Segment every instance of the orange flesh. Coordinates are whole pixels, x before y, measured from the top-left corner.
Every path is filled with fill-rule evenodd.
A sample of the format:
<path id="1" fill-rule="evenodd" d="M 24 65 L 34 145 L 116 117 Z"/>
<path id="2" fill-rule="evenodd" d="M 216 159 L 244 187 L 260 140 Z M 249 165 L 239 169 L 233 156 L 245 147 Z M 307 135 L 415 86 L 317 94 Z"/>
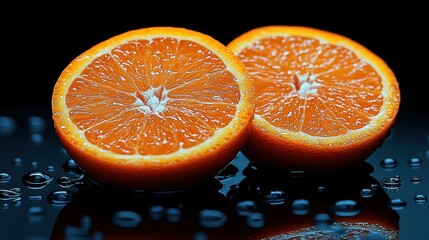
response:
<path id="1" fill-rule="evenodd" d="M 243 62 L 255 81 L 256 91 L 256 113 L 274 126 L 296 132 L 302 132 L 314 136 L 336 136 L 345 133 L 350 130 L 359 129 L 368 124 L 372 117 L 378 114 L 383 103 L 381 79 L 374 68 L 361 60 L 352 52 L 344 47 L 323 43 L 316 39 L 297 36 L 284 37 L 279 36 L 270 38 L 265 38 L 242 50 L 238 55 L 239 59 Z"/>
<path id="2" fill-rule="evenodd" d="M 88 141 L 104 149 L 120 154 L 130 154 L 153 155 L 172 153 L 180 149 L 194 146 L 213 136 L 216 130 L 224 127 L 233 119 L 240 96 L 239 87 L 232 73 L 228 71 L 220 58 L 204 47 L 192 41 L 169 38 L 157 38 L 150 40 L 138 40 L 126 43 L 114 49 L 108 54 L 101 55 L 86 67 L 71 85 L 66 96 L 66 101 L 71 121 L 84 133 Z"/>

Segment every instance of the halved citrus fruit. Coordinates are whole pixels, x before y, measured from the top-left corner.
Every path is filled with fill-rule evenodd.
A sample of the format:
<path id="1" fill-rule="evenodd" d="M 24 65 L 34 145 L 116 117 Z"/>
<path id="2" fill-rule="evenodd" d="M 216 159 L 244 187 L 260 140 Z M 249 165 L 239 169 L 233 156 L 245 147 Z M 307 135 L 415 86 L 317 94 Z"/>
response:
<path id="1" fill-rule="evenodd" d="M 115 187 L 154 190 L 168 190 L 186 188 L 197 185 L 214 176 L 226 166 L 238 152 L 247 139 L 254 110 L 254 85 L 248 76 L 244 66 L 230 49 L 210 36 L 193 30 L 177 27 L 157 26 L 128 31 L 101 42 L 79 55 L 63 70 L 54 87 L 51 101 L 54 126 L 61 142 L 70 155 L 90 178 L 100 183 Z"/>
<path id="2" fill-rule="evenodd" d="M 363 161 L 384 142 L 394 124 L 400 103 L 400 92 L 398 82 L 394 74 L 385 61 L 364 46 L 345 36 L 336 33 L 304 26 L 264 26 L 247 31 L 234 39 L 227 45 L 245 65 L 249 73 L 255 82 L 256 94 L 256 107 L 251 136 L 242 151 L 257 165 L 281 169 L 319 171 L 330 171 L 348 168 Z"/>

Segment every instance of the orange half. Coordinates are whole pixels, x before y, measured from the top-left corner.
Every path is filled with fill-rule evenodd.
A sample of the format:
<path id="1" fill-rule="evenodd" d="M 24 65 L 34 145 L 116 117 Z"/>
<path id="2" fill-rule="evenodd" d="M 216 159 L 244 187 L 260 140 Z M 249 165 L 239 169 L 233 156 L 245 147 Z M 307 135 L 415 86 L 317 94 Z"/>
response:
<path id="1" fill-rule="evenodd" d="M 395 121 L 400 102 L 399 84 L 393 72 L 381 58 L 362 45 L 343 35 L 304 26 L 266 26 L 253 29 L 239 36 L 227 45 L 244 64 L 255 82 L 256 94 L 256 107 L 251 136 L 245 147 L 244 152 L 251 160 L 260 165 L 282 169 L 319 171 L 344 169 L 364 161 L 385 139 Z"/>
<path id="2" fill-rule="evenodd" d="M 214 176 L 228 164 L 238 152 L 247 139 L 254 110 L 254 84 L 248 77 L 246 69 L 230 49 L 208 35 L 188 29 L 172 27 L 151 27 L 126 32 L 106 40 L 94 46 L 75 58 L 62 72 L 55 85 L 52 97 L 52 111 L 55 129 L 64 147 L 87 175 L 99 182 L 110 186 L 154 190 L 180 189 L 197 185 Z"/>

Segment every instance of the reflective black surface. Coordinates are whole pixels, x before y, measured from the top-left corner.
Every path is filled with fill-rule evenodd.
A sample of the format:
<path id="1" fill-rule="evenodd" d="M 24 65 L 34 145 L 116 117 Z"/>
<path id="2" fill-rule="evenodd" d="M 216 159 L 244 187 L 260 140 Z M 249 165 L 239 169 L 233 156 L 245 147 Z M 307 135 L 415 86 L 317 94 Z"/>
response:
<path id="1" fill-rule="evenodd" d="M 258 168 L 250 163 L 241 153 L 214 179 L 198 188 L 175 192 L 147 192 L 142 190 L 126 191 L 105 187 L 89 179 L 68 156 L 60 144 L 53 130 L 49 108 L 33 109 L 3 113 L 0 118 L 0 154 L 1 158 L 0 177 L 0 232 L 3 239 L 140 239 L 144 236 L 153 239 L 203 239 L 245 239 L 271 235 L 290 236 L 297 234 L 299 229 L 305 229 L 300 236 L 309 237 L 328 226 L 332 236 L 346 239 L 357 234 L 364 239 L 384 239 L 388 236 L 398 236 L 402 239 L 423 239 L 428 230 L 429 205 L 424 198 L 428 196 L 429 129 L 427 124 L 416 121 L 410 126 L 407 116 L 400 115 L 389 137 L 379 149 L 361 166 L 348 171 L 329 173 L 279 172 Z M 373 225 L 352 225 L 369 223 Z M 14 121 L 14 128 L 9 124 Z"/>

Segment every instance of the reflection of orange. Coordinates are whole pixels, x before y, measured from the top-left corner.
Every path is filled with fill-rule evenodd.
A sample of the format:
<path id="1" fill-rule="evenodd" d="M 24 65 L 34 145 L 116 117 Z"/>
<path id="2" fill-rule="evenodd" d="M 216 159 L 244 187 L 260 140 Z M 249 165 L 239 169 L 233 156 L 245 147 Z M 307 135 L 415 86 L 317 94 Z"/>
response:
<path id="1" fill-rule="evenodd" d="M 376 239 L 398 239 L 399 231 L 399 215 L 388 207 L 389 196 L 381 188 L 377 180 L 369 175 L 373 170 L 371 165 L 365 163 L 357 166 L 352 170 L 329 173 L 286 173 L 282 171 L 274 171 L 267 169 L 248 170 L 253 168 L 246 168 L 245 173 L 246 177 L 240 184 L 239 189 L 245 190 L 236 194 L 234 201 L 238 202 L 248 199 L 259 199 L 257 210 L 265 214 L 265 226 L 251 233 L 252 239 Z M 285 193 L 286 199 L 285 203 L 280 205 L 271 205 L 264 203 L 265 195 L 272 191 L 281 191 Z M 335 213 L 335 203 L 350 200 L 356 202 L 358 211 L 350 207 L 342 208 L 351 215 Z M 294 214 L 292 204 L 296 199 L 305 199 L 309 205 L 308 211 L 303 214 Z M 327 214 L 331 219 L 332 226 L 326 228 L 315 226 L 315 219 L 317 214 Z M 374 191 L 373 197 L 362 197 L 361 189 L 370 189 Z"/>
<path id="2" fill-rule="evenodd" d="M 247 156 L 257 164 L 278 168 L 297 170 L 337 170 L 352 166 L 364 160 L 384 141 L 394 123 L 400 103 L 400 93 L 398 83 L 393 73 L 383 60 L 363 46 L 344 36 L 313 28 L 298 26 L 267 26 L 254 29 L 242 34 L 230 42 L 227 46 L 234 51 L 245 65 L 256 83 L 256 112 L 251 136 L 244 149 Z"/>
<path id="3" fill-rule="evenodd" d="M 111 186 L 152 190 L 162 190 L 192 187 L 212 177 L 228 164 L 238 152 L 246 140 L 254 109 L 254 86 L 247 76 L 244 66 L 228 48 L 209 36 L 192 30 L 170 27 L 154 27 L 126 32 L 98 44 L 74 59 L 64 70 L 58 79 L 52 95 L 52 110 L 55 129 L 62 143 L 71 156 L 88 175 L 100 182 Z"/>
<path id="4" fill-rule="evenodd" d="M 253 172 L 246 171 L 244 180 L 238 183 L 238 190 L 228 198 L 218 193 L 218 188 L 217 184 L 207 185 L 189 191 L 168 193 L 132 192 L 95 188 L 79 190 L 75 195 L 75 199 L 62 209 L 55 223 L 51 239 L 66 239 L 78 235 L 90 238 L 98 232 L 102 234 L 103 239 L 239 239 L 270 239 L 275 236 L 311 236 L 319 231 L 314 225 L 314 216 L 319 213 L 325 213 L 330 215 L 333 221 L 351 234 L 361 238 L 329 238 L 333 239 L 367 239 L 369 233 L 378 231 L 378 239 L 397 239 L 398 233 L 399 215 L 394 211 L 388 208 L 388 195 L 379 188 L 371 198 L 361 198 L 360 189 L 377 184 L 377 181 L 367 174 L 366 169 L 360 168 L 353 172 L 306 175 L 289 175 L 282 172 L 264 171 L 258 169 Z M 337 200 L 351 199 L 356 201 L 361 208 L 361 212 L 353 216 L 336 216 L 333 212 L 332 207 Z M 223 225 L 211 228 L 204 225 L 199 221 L 199 215 L 203 209 L 213 209 L 224 213 L 227 218 Z M 140 220 L 130 227 L 117 226 L 113 220 L 118 211 L 128 211 L 140 216 Z M 294 215 L 290 204 L 297 199 L 307 199 L 310 205 L 308 213 L 301 215 Z M 271 191 L 283 191 L 286 195 L 284 203 L 273 205 L 267 204 L 265 197 Z M 263 223 L 259 226 L 249 226 L 247 222 L 248 218 L 253 213 L 260 213 L 263 217 Z M 247 208 L 248 212 L 237 211 L 237 204 L 244 201 L 252 201 L 256 204 L 254 208 Z M 174 208 L 180 212 L 177 222 L 169 220 L 167 212 L 169 208 Z M 150 213 L 153 206 L 162 208 L 161 213 L 155 218 Z M 317 186 L 324 185 L 324 191 L 318 191 Z M 208 238 L 195 238 L 200 233 Z M 86 225 L 82 221 L 86 216 L 89 220 Z M 324 237 L 329 231 L 323 231 Z M 356 229 L 360 225 L 360 231 Z"/>

